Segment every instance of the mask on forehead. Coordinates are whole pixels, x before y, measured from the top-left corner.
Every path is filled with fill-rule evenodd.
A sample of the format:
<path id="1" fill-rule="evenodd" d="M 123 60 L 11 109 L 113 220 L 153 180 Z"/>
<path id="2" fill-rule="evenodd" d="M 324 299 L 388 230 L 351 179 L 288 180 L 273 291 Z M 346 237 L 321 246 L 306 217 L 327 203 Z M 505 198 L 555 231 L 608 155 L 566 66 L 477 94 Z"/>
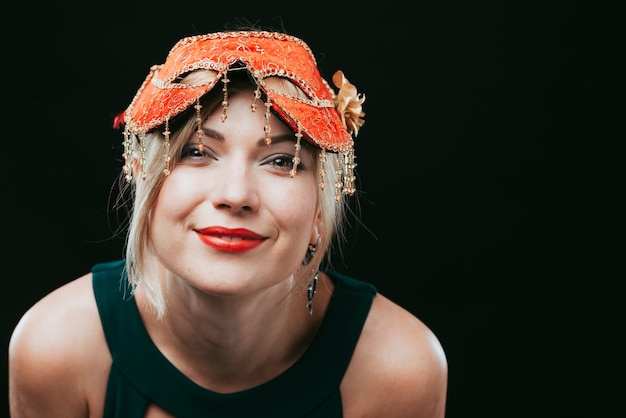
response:
<path id="1" fill-rule="evenodd" d="M 143 133 L 163 124 L 188 108 L 215 86 L 234 65 L 243 64 L 254 78 L 273 109 L 296 131 L 301 131 L 305 138 L 317 147 L 331 151 L 344 153 L 353 148 L 352 134 L 357 134 L 364 114 L 356 115 L 359 120 L 345 122 L 346 115 L 340 114 L 335 103 L 336 94 L 321 76 L 312 52 L 302 40 L 285 34 L 269 32 L 225 32 L 185 38 L 181 40 L 171 49 L 164 64 L 153 67 L 126 112 L 124 121 L 131 132 L 136 134 Z M 308 100 L 289 96 L 266 88 L 263 79 L 272 76 L 286 77 L 307 95 Z M 220 74 L 211 84 L 192 86 L 176 82 L 180 76 L 198 69 L 212 69 Z M 333 78 L 341 83 L 337 87 L 341 88 L 348 81 L 339 73 Z M 363 97 L 359 95 L 353 99 L 362 101 Z"/>
<path id="2" fill-rule="evenodd" d="M 164 64 L 154 65 L 127 109 L 117 121 L 122 118 L 125 125 L 125 135 L 131 134 L 142 137 L 148 132 L 162 125 L 195 104 L 221 80 L 224 84 L 226 105 L 228 77 L 228 72 L 245 68 L 257 83 L 257 97 L 264 97 L 267 112 L 271 109 L 293 129 L 298 138 L 302 137 L 313 145 L 323 150 L 341 154 L 346 158 L 353 159 L 353 139 L 364 122 L 361 105 L 365 99 L 339 70 L 333 75 L 333 82 L 340 91 L 335 92 L 321 76 L 313 53 L 301 39 L 283 33 L 251 31 L 213 33 L 181 39 L 170 51 Z M 269 77 L 284 77 L 304 92 L 306 98 L 293 96 L 272 88 L 265 80 Z M 181 77 L 191 72 L 203 69 L 214 70 L 219 76 L 207 83 L 194 85 L 179 83 Z M 267 137 L 268 144 L 272 138 Z"/>

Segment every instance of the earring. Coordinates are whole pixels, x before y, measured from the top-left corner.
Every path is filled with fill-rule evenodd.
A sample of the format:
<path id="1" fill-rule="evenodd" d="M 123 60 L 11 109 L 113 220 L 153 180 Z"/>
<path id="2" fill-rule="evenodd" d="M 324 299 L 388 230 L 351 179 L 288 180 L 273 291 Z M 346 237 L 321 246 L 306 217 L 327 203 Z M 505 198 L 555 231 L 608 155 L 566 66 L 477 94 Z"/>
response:
<path id="1" fill-rule="evenodd" d="M 310 316 L 312 316 L 313 310 L 312 303 L 315 295 L 319 277 L 318 279 L 319 268 L 315 268 L 313 278 L 309 284 L 307 290 L 307 307 Z M 317 236 L 317 244 L 309 244 L 305 258 L 303 262 L 304 265 L 308 265 L 316 253 L 319 246 L 321 242 L 321 237 L 319 233 Z"/>
<path id="2" fill-rule="evenodd" d="M 310 283 L 309 283 L 307 291 L 307 298 L 308 296 L 307 306 L 309 313 L 310 316 L 312 316 L 313 312 L 312 302 L 315 295 L 318 282 L 318 274 L 319 270 L 317 268 L 315 271 L 314 277 Z"/>
<path id="3" fill-rule="evenodd" d="M 309 264 L 316 253 L 317 249 L 321 242 L 321 237 L 318 233 L 317 237 L 317 241 L 316 244 L 308 244 L 308 248 L 306 252 L 305 256 L 303 260 L 302 265 L 305 266 Z"/>

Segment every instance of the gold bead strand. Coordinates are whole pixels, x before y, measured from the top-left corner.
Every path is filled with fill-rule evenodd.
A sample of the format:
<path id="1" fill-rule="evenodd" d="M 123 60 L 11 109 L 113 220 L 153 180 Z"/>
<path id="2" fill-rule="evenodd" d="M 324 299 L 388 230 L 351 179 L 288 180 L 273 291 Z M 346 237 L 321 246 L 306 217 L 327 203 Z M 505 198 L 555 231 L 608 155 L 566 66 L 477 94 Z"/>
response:
<path id="1" fill-rule="evenodd" d="M 344 155 L 345 166 L 344 171 L 344 187 L 343 192 L 344 194 L 353 195 L 355 191 L 355 182 L 354 169 L 356 165 L 354 161 L 355 157 L 354 151 L 350 150 L 347 154 Z"/>
<path id="2" fill-rule="evenodd" d="M 301 137 L 303 136 L 300 130 L 295 134 L 296 138 L 296 142 L 294 146 L 295 150 L 295 152 L 294 156 L 292 160 L 293 165 L 291 170 L 290 171 L 290 177 L 293 177 L 292 178 L 296 175 L 298 166 L 300 163 Z"/>
<path id="3" fill-rule="evenodd" d="M 165 130 L 163 133 L 164 137 L 164 141 L 163 145 L 164 149 L 164 154 L 163 159 L 164 157 L 165 166 L 163 172 L 165 176 L 169 176 L 170 172 L 170 136 L 171 132 L 169 130 L 169 121 L 170 120 L 166 119 L 165 124 Z"/>
<path id="4" fill-rule="evenodd" d="M 319 176 L 319 186 L 321 190 L 324 190 L 325 186 L 326 168 L 326 153 L 325 149 L 322 149 L 319 154 L 319 168 L 318 172 Z"/>
<path id="5" fill-rule="evenodd" d="M 202 153 L 204 149 L 204 145 L 202 141 L 204 133 L 202 127 L 202 123 L 201 110 L 202 106 L 200 103 L 199 96 L 196 101 L 196 105 L 194 106 L 196 110 L 196 117 L 197 129 L 196 134 L 198 141 L 198 150 L 201 154 Z"/>
<path id="6" fill-rule="evenodd" d="M 146 134 L 142 132 L 139 136 L 140 140 L 140 171 L 142 180 L 146 180 L 147 174 L 145 170 L 146 161 L 145 154 L 146 149 L 145 148 Z"/>
<path id="7" fill-rule="evenodd" d="M 342 192 L 342 185 L 343 169 L 343 165 L 342 161 L 337 161 L 337 176 L 335 186 L 335 200 L 339 202 Z"/>
<path id="8" fill-rule="evenodd" d="M 269 99 L 269 97 L 265 103 L 266 110 L 265 113 L 265 124 L 264 128 L 265 136 L 265 142 L 267 146 L 271 145 L 271 140 L 270 133 L 271 129 L 270 125 L 271 109 L 271 104 Z"/>
<path id="9" fill-rule="evenodd" d="M 221 121 L 224 122 L 227 118 L 227 111 L 229 103 L 228 98 L 228 84 L 230 81 L 228 77 L 228 72 L 225 72 L 223 77 L 222 80 L 223 85 L 222 89 L 223 93 L 222 110 Z"/>
<path id="10" fill-rule="evenodd" d="M 124 151 L 123 155 L 125 163 L 123 169 L 125 175 L 125 179 L 127 183 L 131 183 L 132 179 L 132 168 L 133 146 L 133 138 L 127 126 L 123 132 L 124 138 Z"/>
<path id="11" fill-rule="evenodd" d="M 257 108 L 257 100 L 261 98 L 260 83 L 259 85 L 257 81 L 257 87 L 254 92 L 253 101 L 251 105 L 251 108 L 252 112 L 255 112 Z"/>

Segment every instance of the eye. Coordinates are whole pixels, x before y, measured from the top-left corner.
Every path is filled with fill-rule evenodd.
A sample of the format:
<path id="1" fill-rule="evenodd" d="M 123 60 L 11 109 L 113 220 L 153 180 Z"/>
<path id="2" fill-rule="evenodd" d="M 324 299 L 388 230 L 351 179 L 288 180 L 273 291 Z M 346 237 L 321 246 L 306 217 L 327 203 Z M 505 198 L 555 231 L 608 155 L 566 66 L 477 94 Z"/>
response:
<path id="1" fill-rule="evenodd" d="M 211 151 L 207 146 L 195 143 L 190 143 L 185 145 L 181 151 L 180 158 L 180 162 L 204 162 L 209 160 L 213 160 L 216 158 Z"/>
<path id="2" fill-rule="evenodd" d="M 280 167 L 287 167 L 291 168 L 293 165 L 293 157 L 289 155 L 281 155 L 274 158 L 271 163 L 275 166 Z"/>
<path id="3" fill-rule="evenodd" d="M 293 162 L 294 156 L 289 154 L 279 154 L 277 155 L 273 155 L 267 158 L 264 162 L 264 164 L 268 165 L 275 169 L 279 171 L 289 172 L 294 166 Z M 298 166 L 299 170 L 303 168 L 302 162 Z"/>

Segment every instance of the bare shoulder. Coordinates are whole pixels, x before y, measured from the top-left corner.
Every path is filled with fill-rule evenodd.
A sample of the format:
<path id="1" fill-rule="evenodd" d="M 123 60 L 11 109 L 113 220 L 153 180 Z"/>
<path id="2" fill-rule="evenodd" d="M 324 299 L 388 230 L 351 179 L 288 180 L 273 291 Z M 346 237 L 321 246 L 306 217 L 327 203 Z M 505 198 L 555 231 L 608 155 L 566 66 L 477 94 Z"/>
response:
<path id="1" fill-rule="evenodd" d="M 103 374 L 106 381 L 110 359 L 100 322 L 91 282 L 91 274 L 87 274 L 60 287 L 44 297 L 35 304 L 23 315 L 14 330 L 9 343 L 9 394 L 12 416 L 88 416 L 90 407 L 90 390 L 104 390 L 93 386 L 101 385 Z"/>
<path id="2" fill-rule="evenodd" d="M 382 295 L 377 293 L 341 388 L 346 418 L 377 416 L 422 418 L 444 418 L 445 412 L 448 371 L 447 360 L 442 345 L 434 333 L 420 320 L 408 311 Z"/>

